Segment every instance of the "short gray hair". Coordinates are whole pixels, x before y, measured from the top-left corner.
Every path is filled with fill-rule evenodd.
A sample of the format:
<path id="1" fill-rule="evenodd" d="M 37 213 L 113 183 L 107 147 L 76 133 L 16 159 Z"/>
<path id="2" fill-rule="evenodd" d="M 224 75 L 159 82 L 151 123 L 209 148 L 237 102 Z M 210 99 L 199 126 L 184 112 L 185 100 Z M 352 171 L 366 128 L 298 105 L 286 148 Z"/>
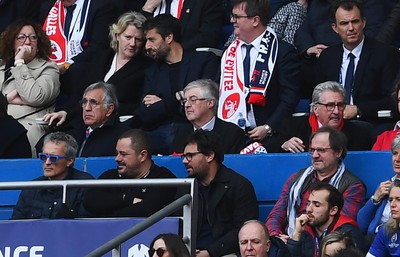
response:
<path id="1" fill-rule="evenodd" d="M 49 142 L 51 142 L 57 145 L 61 143 L 61 142 L 65 142 L 65 150 L 64 148 L 65 155 L 69 158 L 75 158 L 77 154 L 78 150 L 78 144 L 74 137 L 66 133 L 62 132 L 54 132 L 45 136 L 43 144 L 44 145 Z"/>
<path id="2" fill-rule="evenodd" d="M 345 100 L 346 92 L 343 86 L 341 86 L 338 82 L 332 81 L 328 81 L 319 84 L 314 88 L 311 101 L 310 108 L 311 106 L 310 110 L 311 114 L 313 112 L 312 107 L 316 104 L 320 102 L 322 95 L 325 91 L 329 91 L 337 93 L 339 93 Z"/>
<path id="3" fill-rule="evenodd" d="M 395 150 L 400 148 L 400 136 L 396 136 L 392 142 L 391 146 L 391 150 L 392 152 L 395 151 Z"/>
<path id="4" fill-rule="evenodd" d="M 83 96 L 85 96 L 88 92 L 96 89 L 100 89 L 104 92 L 104 96 L 102 100 L 104 100 L 104 108 L 106 108 L 113 103 L 115 113 L 118 109 L 119 104 L 114 86 L 110 84 L 103 82 L 97 82 L 88 86 L 85 90 Z"/>
<path id="5" fill-rule="evenodd" d="M 210 79 L 200 79 L 191 82 L 183 89 L 184 93 L 189 90 L 195 88 L 199 88 L 200 90 L 200 97 L 202 98 L 214 100 L 215 104 L 213 108 L 213 112 L 215 116 L 216 115 L 218 106 L 219 94 L 218 89 L 219 87 L 217 83 Z"/>

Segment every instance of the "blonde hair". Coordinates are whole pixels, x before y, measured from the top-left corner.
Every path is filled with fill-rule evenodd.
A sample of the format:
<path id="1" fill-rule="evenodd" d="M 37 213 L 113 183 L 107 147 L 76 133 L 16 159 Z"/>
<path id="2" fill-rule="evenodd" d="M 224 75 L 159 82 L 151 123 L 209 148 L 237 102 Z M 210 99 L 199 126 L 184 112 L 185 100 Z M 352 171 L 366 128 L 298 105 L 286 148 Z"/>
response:
<path id="1" fill-rule="evenodd" d="M 390 236 L 396 234 L 399 228 L 399 220 L 390 217 L 388 221 L 384 224 L 385 232 Z M 390 194 L 390 193 L 394 187 L 399 187 L 400 189 L 400 180 L 396 179 L 390 187 L 389 192 L 389 196 Z"/>
<path id="2" fill-rule="evenodd" d="M 116 53 L 118 49 L 118 45 L 117 36 L 118 35 L 124 32 L 129 25 L 134 25 L 137 29 L 141 30 L 143 24 L 146 19 L 145 16 L 140 13 L 130 11 L 132 12 L 127 12 L 121 15 L 118 19 L 118 21 L 110 26 L 109 29 L 110 46 Z M 144 37 L 143 35 L 143 39 L 144 41 Z"/>

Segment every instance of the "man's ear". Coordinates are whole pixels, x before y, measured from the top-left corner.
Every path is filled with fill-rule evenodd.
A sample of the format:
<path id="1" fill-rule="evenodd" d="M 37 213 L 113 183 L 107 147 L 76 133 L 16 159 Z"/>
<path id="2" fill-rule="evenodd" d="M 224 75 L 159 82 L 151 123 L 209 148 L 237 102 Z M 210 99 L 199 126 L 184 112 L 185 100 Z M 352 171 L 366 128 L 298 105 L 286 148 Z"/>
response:
<path id="1" fill-rule="evenodd" d="M 253 27 L 257 27 L 261 22 L 261 21 L 259 16 L 256 16 L 252 17 L 252 19 Z"/>
<path id="2" fill-rule="evenodd" d="M 208 105 L 209 109 L 213 109 L 214 105 L 215 107 L 216 101 L 214 99 L 210 99 L 208 102 Z"/>
<path id="3" fill-rule="evenodd" d="M 109 104 L 107 108 L 107 111 L 106 116 L 108 117 L 112 114 L 115 109 L 115 105 L 113 104 Z"/>
<path id="4" fill-rule="evenodd" d="M 69 168 L 73 167 L 73 166 L 75 159 L 73 158 L 68 158 L 66 159 L 67 163 L 67 167 Z"/>
<path id="5" fill-rule="evenodd" d="M 206 156 L 207 161 L 208 163 L 212 162 L 215 158 L 215 153 L 214 152 L 210 152 L 210 154 Z"/>
<path id="6" fill-rule="evenodd" d="M 140 163 L 141 161 L 142 163 L 147 159 L 148 155 L 149 154 L 147 150 L 142 150 L 139 154 Z"/>
<path id="7" fill-rule="evenodd" d="M 165 42 L 166 40 L 167 44 L 169 44 L 173 41 L 174 37 L 172 33 L 170 34 L 169 35 L 165 37 Z"/>
<path id="8" fill-rule="evenodd" d="M 336 32 L 334 33 L 338 33 L 336 23 L 332 23 L 332 29 Z"/>
<path id="9" fill-rule="evenodd" d="M 329 215 L 331 216 L 335 216 L 338 212 L 338 208 L 339 207 L 335 206 L 331 208 L 330 207 Z"/>

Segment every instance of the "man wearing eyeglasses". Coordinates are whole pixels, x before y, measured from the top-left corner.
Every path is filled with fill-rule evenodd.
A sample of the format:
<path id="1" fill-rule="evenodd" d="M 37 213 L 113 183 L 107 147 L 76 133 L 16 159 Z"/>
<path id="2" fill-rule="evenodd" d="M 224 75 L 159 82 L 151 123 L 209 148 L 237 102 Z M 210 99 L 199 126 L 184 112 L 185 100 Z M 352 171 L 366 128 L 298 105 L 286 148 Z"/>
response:
<path id="1" fill-rule="evenodd" d="M 253 219 L 258 219 L 258 205 L 254 189 L 250 181 L 222 164 L 224 157 L 220 147 L 219 137 L 215 132 L 200 130 L 196 130 L 187 140 L 184 149 L 184 153 L 182 156 L 182 161 L 188 173 L 189 177 L 196 178 L 199 184 L 198 195 L 199 199 L 198 222 L 196 246 L 196 257 L 222 256 L 239 252 L 238 233 L 241 226 L 245 221 Z"/>
<path id="2" fill-rule="evenodd" d="M 22 190 L 17 203 L 13 211 L 11 219 L 39 219 L 62 218 L 87 217 L 89 214 L 83 207 L 82 203 L 85 189 L 77 188 L 69 188 L 67 191 L 67 196 L 65 204 L 62 200 L 63 196 L 61 188 L 55 189 Z M 42 162 L 43 171 L 43 175 L 34 181 L 59 180 L 68 180 L 93 179 L 92 175 L 77 170 L 73 168 L 74 163 L 78 148 L 78 144 L 72 136 L 62 132 L 56 132 L 48 134 L 45 138 L 42 152 L 38 154 L 39 158 Z"/>
<path id="3" fill-rule="evenodd" d="M 356 220 L 357 213 L 364 203 L 366 188 L 364 184 L 361 180 L 350 173 L 343 161 L 347 153 L 346 142 L 346 138 L 344 134 L 330 127 L 322 127 L 311 135 L 309 151 L 311 156 L 312 165 L 290 176 L 285 183 L 280 197 L 267 218 L 266 225 L 269 230 L 271 235 L 279 236 L 282 240 L 287 241 L 293 234 L 295 225 L 296 217 L 305 212 L 308 198 L 310 194 L 311 186 L 319 182 L 326 182 L 337 188 L 345 200 L 341 214 Z"/>
<path id="4" fill-rule="evenodd" d="M 182 105 L 184 106 L 186 117 L 190 122 L 187 126 L 183 126 L 178 129 L 171 148 L 171 153 L 179 154 L 183 152 L 185 140 L 196 130 L 200 129 L 212 131 L 216 132 L 220 136 L 222 151 L 225 154 L 238 154 L 245 146 L 245 136 L 244 131 L 234 124 L 224 121 L 216 117 L 218 98 L 218 86 L 214 81 L 207 79 L 203 79 L 201 80 L 196 80 L 190 83 L 183 89 L 184 95 Z"/>
<path id="5" fill-rule="evenodd" d="M 118 101 L 113 85 L 102 82 L 98 82 L 88 86 L 83 95 L 80 106 L 68 112 L 63 111 L 47 114 L 42 119 L 50 125 L 54 125 L 55 129 L 65 131 L 74 136 L 79 145 L 78 156 L 81 157 L 104 156 L 113 156 L 115 153 L 115 145 L 120 135 L 129 129 L 128 124 L 120 122 L 117 115 L 118 105 Z M 35 148 L 40 148 L 41 140 Z"/>
<path id="6" fill-rule="evenodd" d="M 373 144 L 372 125 L 363 121 L 351 121 L 343 119 L 343 114 L 346 106 L 345 97 L 345 90 L 338 82 L 331 81 L 318 84 L 313 91 L 311 107 L 311 112 L 310 116 L 291 117 L 283 121 L 280 126 L 279 133 L 276 140 L 273 140 L 271 144 L 266 144 L 265 146 L 268 152 L 288 152 L 293 153 L 306 152 L 310 149 L 307 143 L 311 134 L 321 127 L 328 126 L 344 133 L 348 139 L 347 144 L 347 149 L 353 151 L 370 150 Z"/>
<path id="7" fill-rule="evenodd" d="M 181 28 L 179 20 L 168 14 L 161 14 L 144 22 L 143 27 L 147 41 L 145 47 L 147 54 L 155 60 L 154 64 L 145 70 L 145 80 L 142 101 L 135 112 L 135 116 L 132 120 L 132 128 L 140 128 L 146 131 L 151 139 L 155 154 L 168 154 L 171 145 L 175 135 L 176 129 L 183 124 L 187 124 L 180 102 L 180 95 L 177 96 L 188 83 L 197 79 L 215 79 L 218 69 L 219 62 L 217 57 L 213 53 L 191 51 L 184 49 L 181 42 Z"/>
<path id="8" fill-rule="evenodd" d="M 220 94 L 218 109 L 218 117 L 224 120 L 245 128 L 250 140 L 266 142 L 272 134 L 278 130 L 278 126 L 281 121 L 292 114 L 297 104 L 300 94 L 300 89 L 298 85 L 300 66 L 296 51 L 292 45 L 277 38 L 275 32 L 268 26 L 270 7 L 268 1 L 233 0 L 232 7 L 231 22 L 234 28 L 234 33 L 237 38 L 225 51 L 221 61 Z M 240 125 L 244 117 L 246 126 Z"/>

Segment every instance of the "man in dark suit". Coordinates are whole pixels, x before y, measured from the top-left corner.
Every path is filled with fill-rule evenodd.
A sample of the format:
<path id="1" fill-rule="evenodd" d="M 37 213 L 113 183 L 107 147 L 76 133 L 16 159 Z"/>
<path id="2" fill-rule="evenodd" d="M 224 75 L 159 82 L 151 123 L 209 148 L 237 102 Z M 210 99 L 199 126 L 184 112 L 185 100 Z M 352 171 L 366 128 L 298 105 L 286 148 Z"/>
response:
<path id="1" fill-rule="evenodd" d="M 201 0 L 203 1 L 193 0 L 178 1 L 170 0 L 147 0 L 143 6 L 142 13 L 149 17 L 149 16 L 158 15 L 162 13 L 169 13 L 180 20 L 181 24 L 182 46 L 187 50 L 191 49 L 193 50 L 198 47 L 218 47 L 223 21 L 223 9 L 221 0 Z M 183 2 L 183 5 L 178 4 Z"/>
<path id="2" fill-rule="evenodd" d="M 377 120 L 379 110 L 391 110 L 393 115 L 396 109 L 396 103 L 391 95 L 394 90 L 395 81 L 399 68 L 400 57 L 399 56 L 399 51 L 365 37 L 363 30 L 366 24 L 366 20 L 363 15 L 359 2 L 355 0 L 337 1 L 334 6 L 335 20 L 332 26 L 333 30 L 340 36 L 343 44 L 333 45 L 322 52 L 318 62 L 316 75 L 318 83 L 329 80 L 337 81 L 346 88 L 347 105 L 344 111 L 344 119 L 360 118 L 372 122 Z"/>
<path id="3" fill-rule="evenodd" d="M 314 0 L 309 2 L 309 5 L 307 11 L 307 17 L 303 23 L 296 32 L 294 44 L 301 57 L 302 65 L 301 74 L 302 82 L 301 89 L 303 97 L 310 98 L 315 86 L 315 70 L 317 61 L 322 51 L 328 47 L 340 43 L 341 41 L 340 37 L 330 28 L 333 21 L 332 12 L 332 5 L 336 0 Z M 366 35 L 372 38 L 376 36 L 384 21 L 386 15 L 381 1 L 371 0 L 363 0 L 362 9 L 368 22 L 364 30 Z"/>
<path id="4" fill-rule="evenodd" d="M 295 48 L 287 43 L 277 39 L 274 31 L 267 27 L 269 10 L 269 5 L 268 1 L 235 0 L 231 2 L 233 7 L 231 21 L 234 27 L 234 33 L 238 38 L 227 49 L 222 57 L 221 70 L 220 95 L 218 117 L 236 124 L 244 118 L 246 119 L 246 129 L 251 140 L 256 141 L 265 141 L 272 132 L 277 130 L 281 120 L 291 115 L 299 99 L 298 77 L 300 66 Z"/>
<path id="5" fill-rule="evenodd" d="M 216 132 L 219 136 L 219 137 L 223 154 L 238 154 L 245 146 L 245 136 L 244 131 L 234 124 L 224 121 L 216 117 L 218 98 L 218 86 L 214 81 L 207 79 L 203 79 L 190 82 L 183 90 L 184 94 L 183 102 L 186 116 L 190 123 L 185 126 L 180 127 L 177 132 L 171 148 L 171 153 L 179 154 L 183 152 L 185 143 L 187 139 L 195 130 L 200 129 L 212 131 Z"/>
<path id="6" fill-rule="evenodd" d="M 113 85 L 102 82 L 97 82 L 87 87 L 82 98 L 79 110 L 76 108 L 69 112 L 61 111 L 47 114 L 42 118 L 50 125 L 58 126 L 57 130 L 62 130 L 73 136 L 77 140 L 79 147 L 77 157 L 107 156 L 113 156 L 115 153 L 115 145 L 120 135 L 130 128 L 126 122 L 120 122 L 117 115 L 118 105 L 118 100 Z M 42 145 L 42 139 L 36 145 L 36 150 L 40 150 Z M 69 118 L 68 122 L 64 123 L 67 117 L 67 113 Z M 81 112 L 81 116 L 77 115 Z"/>
<path id="7" fill-rule="evenodd" d="M 212 79 L 216 77 L 219 63 L 218 58 L 212 53 L 184 50 L 181 44 L 179 20 L 168 14 L 161 14 L 153 18 L 147 20 L 143 25 L 147 41 L 145 47 L 147 52 L 152 58 L 156 60 L 145 72 L 145 80 L 142 100 L 135 112 L 135 116 L 132 120 L 132 127 L 145 129 L 152 141 L 154 154 L 167 154 L 175 135 L 176 128 L 183 124 L 187 123 L 179 100 L 181 91 L 189 82 L 199 79 L 204 78 Z"/>
<path id="8" fill-rule="evenodd" d="M 268 152 L 289 152 L 296 153 L 309 151 L 309 146 L 304 142 L 308 142 L 311 134 L 321 127 L 325 126 L 329 126 L 344 133 L 347 138 L 347 148 L 353 151 L 370 150 L 373 143 L 372 130 L 372 125 L 363 121 L 349 121 L 343 119 L 343 112 L 346 106 L 345 99 L 345 90 L 338 82 L 329 81 L 320 84 L 315 87 L 312 97 L 311 110 L 310 116 L 293 117 L 289 118 L 282 122 L 276 140 L 273 140 L 273 144 L 269 144 L 265 145 Z"/>

